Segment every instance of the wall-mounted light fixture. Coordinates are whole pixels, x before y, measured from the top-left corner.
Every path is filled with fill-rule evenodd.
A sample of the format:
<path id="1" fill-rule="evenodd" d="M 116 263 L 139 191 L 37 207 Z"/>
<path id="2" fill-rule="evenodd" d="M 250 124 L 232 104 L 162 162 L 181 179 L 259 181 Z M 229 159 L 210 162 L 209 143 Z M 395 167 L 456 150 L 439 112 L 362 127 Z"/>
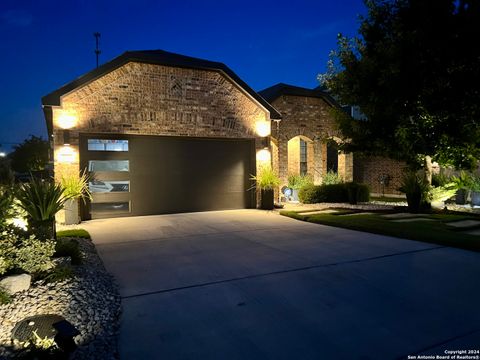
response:
<path id="1" fill-rule="evenodd" d="M 264 163 L 270 162 L 271 158 L 271 154 L 269 150 L 267 149 L 261 149 L 256 153 L 256 157 L 257 161 Z"/>
<path id="2" fill-rule="evenodd" d="M 58 116 L 57 121 L 58 126 L 63 129 L 70 129 L 74 127 L 76 125 L 77 121 L 76 117 L 70 114 L 63 113 Z"/>
<path id="3" fill-rule="evenodd" d="M 65 163 L 70 163 L 75 162 L 77 155 L 76 157 L 77 154 L 75 150 L 72 146 L 67 145 L 59 148 L 56 152 L 56 159 L 58 162 Z"/>
<path id="4" fill-rule="evenodd" d="M 269 121 L 258 121 L 256 124 L 256 130 L 257 134 L 261 137 L 266 137 L 270 135 L 271 133 L 271 125 Z"/>
<path id="5" fill-rule="evenodd" d="M 63 144 L 66 146 L 70 145 L 70 130 L 66 129 L 64 129 L 63 132 Z"/>

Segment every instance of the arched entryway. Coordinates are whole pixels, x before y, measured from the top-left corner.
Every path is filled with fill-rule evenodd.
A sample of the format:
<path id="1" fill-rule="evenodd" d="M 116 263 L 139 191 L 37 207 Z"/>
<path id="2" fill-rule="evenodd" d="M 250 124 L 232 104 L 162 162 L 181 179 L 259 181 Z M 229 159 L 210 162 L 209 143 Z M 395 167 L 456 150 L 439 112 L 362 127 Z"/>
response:
<path id="1" fill-rule="evenodd" d="M 313 176 L 314 172 L 314 150 L 313 141 L 307 137 L 302 135 L 293 137 L 289 140 L 287 146 L 288 152 L 287 156 L 288 166 L 288 174 L 303 175 L 309 175 Z"/>

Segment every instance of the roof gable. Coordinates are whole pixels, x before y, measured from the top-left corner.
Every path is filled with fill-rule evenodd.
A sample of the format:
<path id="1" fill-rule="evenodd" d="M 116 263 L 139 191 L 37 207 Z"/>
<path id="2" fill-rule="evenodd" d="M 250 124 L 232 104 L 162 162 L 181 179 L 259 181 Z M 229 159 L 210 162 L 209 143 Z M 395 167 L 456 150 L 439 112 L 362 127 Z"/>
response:
<path id="1" fill-rule="evenodd" d="M 124 65 L 129 62 L 137 62 L 164 65 L 167 66 L 198 69 L 203 70 L 217 71 L 222 73 L 228 77 L 233 81 L 261 105 L 270 112 L 270 119 L 281 119 L 280 113 L 270 104 L 242 80 L 229 68 L 223 63 L 196 58 L 160 50 L 147 50 L 145 51 L 128 51 L 110 61 L 52 92 L 42 98 L 42 105 L 47 106 L 60 106 L 60 98 L 64 95 L 101 77 L 106 74 Z"/>
<path id="2" fill-rule="evenodd" d="M 340 107 L 333 97 L 324 91 L 322 91 L 319 87 L 312 89 L 300 87 L 282 83 L 277 84 L 265 89 L 258 92 L 264 99 L 271 103 L 278 98 L 283 95 L 310 97 L 321 98 L 327 102 L 330 106 L 335 107 Z"/>

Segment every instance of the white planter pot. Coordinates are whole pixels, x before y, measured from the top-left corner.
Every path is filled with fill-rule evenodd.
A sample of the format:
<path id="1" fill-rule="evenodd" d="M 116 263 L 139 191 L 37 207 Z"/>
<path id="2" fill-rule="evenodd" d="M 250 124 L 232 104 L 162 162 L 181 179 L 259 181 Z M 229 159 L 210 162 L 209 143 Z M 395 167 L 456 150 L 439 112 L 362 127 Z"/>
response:
<path id="1" fill-rule="evenodd" d="M 72 225 L 77 224 L 80 222 L 79 211 L 79 204 L 78 200 L 74 199 L 70 199 L 65 202 L 64 206 L 65 216 L 65 224 L 68 225 Z"/>

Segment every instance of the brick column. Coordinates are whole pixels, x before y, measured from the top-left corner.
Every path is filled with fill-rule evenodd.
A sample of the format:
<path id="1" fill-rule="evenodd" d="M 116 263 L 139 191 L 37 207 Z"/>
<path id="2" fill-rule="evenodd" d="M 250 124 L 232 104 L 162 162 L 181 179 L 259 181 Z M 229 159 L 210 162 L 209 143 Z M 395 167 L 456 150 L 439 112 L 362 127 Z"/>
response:
<path id="1" fill-rule="evenodd" d="M 316 184 L 317 185 L 321 183 L 323 174 L 324 174 L 323 160 L 324 156 L 323 151 L 323 145 L 324 145 L 320 139 L 316 139 L 313 141 L 314 161 L 314 172 L 313 170 L 314 184 Z"/>
<path id="2" fill-rule="evenodd" d="M 283 139 L 279 139 L 278 142 L 278 174 L 280 178 L 280 187 L 287 185 L 288 181 L 288 141 Z"/>

